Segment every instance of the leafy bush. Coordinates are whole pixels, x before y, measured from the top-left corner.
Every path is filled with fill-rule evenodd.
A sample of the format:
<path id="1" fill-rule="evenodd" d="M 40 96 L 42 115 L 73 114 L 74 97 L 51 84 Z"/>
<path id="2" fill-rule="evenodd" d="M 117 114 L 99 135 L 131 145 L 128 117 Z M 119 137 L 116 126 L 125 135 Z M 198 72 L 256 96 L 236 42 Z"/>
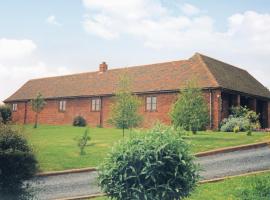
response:
<path id="1" fill-rule="evenodd" d="M 85 119 L 81 116 L 78 116 L 74 118 L 73 122 L 73 126 L 84 127 L 88 124 L 87 123 Z"/>
<path id="2" fill-rule="evenodd" d="M 8 191 L 17 189 L 22 186 L 23 181 L 27 180 L 33 177 L 37 171 L 37 162 L 32 150 L 29 146 L 26 139 L 19 133 L 19 131 L 14 129 L 9 126 L 5 125 L 0 125 L 0 191 Z"/>
<path id="3" fill-rule="evenodd" d="M 12 120 L 11 119 L 12 114 L 10 106 L 5 105 L 1 105 L 0 108 L 0 123 L 1 121 L 5 124 L 7 123 Z"/>
<path id="4" fill-rule="evenodd" d="M 174 127 L 183 127 L 186 131 L 191 131 L 195 134 L 198 130 L 204 130 L 207 125 L 209 121 L 208 108 L 202 93 L 201 89 L 198 88 L 189 84 L 188 87 L 183 90 L 179 95 L 178 99 L 173 106 L 172 110 L 170 114 Z"/>
<path id="5" fill-rule="evenodd" d="M 238 118 L 234 117 L 231 116 L 231 117 L 224 119 L 221 126 L 220 130 L 223 132 L 235 132 L 235 130 L 238 129 L 236 132 L 243 131 L 249 130 L 248 129 L 250 124 L 248 119 L 241 117 Z"/>
<path id="6" fill-rule="evenodd" d="M 251 110 L 250 110 L 246 107 L 232 107 L 231 112 L 232 110 L 232 115 L 222 121 L 220 130 L 226 132 L 230 132 L 234 131 L 234 132 L 245 131 L 251 132 L 253 130 L 260 128 L 259 117 L 259 115 L 255 112 Z M 237 131 L 234 130 L 238 130 L 237 129 L 239 128 L 239 130 Z"/>
<path id="7" fill-rule="evenodd" d="M 243 117 L 249 120 L 251 124 L 252 124 L 256 127 L 254 128 L 260 128 L 259 119 L 259 114 L 258 114 L 254 111 L 247 108 L 248 107 L 243 107 L 242 106 L 238 107 L 233 107 L 231 108 L 232 114 L 232 116 L 237 117 Z"/>
<path id="8" fill-rule="evenodd" d="M 80 149 L 80 155 L 84 155 L 85 153 L 85 151 L 84 150 L 89 140 L 91 139 L 89 135 L 88 136 L 89 132 L 89 129 L 87 128 L 84 133 L 82 137 L 78 140 L 78 146 Z"/>
<path id="9" fill-rule="evenodd" d="M 130 200 L 134 199 L 147 200 L 158 200 L 162 199 L 169 200 L 177 200 L 189 196 L 190 192 L 193 191 L 198 180 L 198 167 L 194 163 L 194 158 L 189 151 L 189 147 L 178 135 L 171 131 L 171 128 L 163 128 L 159 126 L 151 130 L 146 134 L 135 135 L 129 140 L 123 141 L 116 145 L 109 154 L 100 168 L 99 173 L 99 183 L 103 190 L 110 198 L 114 198 L 117 200 Z"/>
<path id="10" fill-rule="evenodd" d="M 251 180 L 249 182 L 244 189 L 239 190 L 239 195 L 240 199 L 245 200 L 269 200 L 270 198 L 270 176 L 268 176 L 262 177 L 259 176 L 255 177 Z"/>

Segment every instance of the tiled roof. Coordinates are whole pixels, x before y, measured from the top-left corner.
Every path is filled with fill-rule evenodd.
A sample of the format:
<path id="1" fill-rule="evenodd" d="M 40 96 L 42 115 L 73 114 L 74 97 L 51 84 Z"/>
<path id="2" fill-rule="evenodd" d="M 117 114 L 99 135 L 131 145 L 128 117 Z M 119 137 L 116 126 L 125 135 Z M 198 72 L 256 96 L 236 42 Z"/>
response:
<path id="1" fill-rule="evenodd" d="M 235 67 L 231 65 L 212 58 L 200 54 L 200 57 L 206 65 L 212 74 L 215 78 L 219 86 L 226 89 L 233 90 L 244 93 L 258 96 L 270 98 L 270 94 L 269 90 L 245 70 Z"/>
<path id="2" fill-rule="evenodd" d="M 224 63 L 197 53 L 193 57 L 187 60 L 175 61 L 156 64 L 147 65 L 116 69 L 112 69 L 102 73 L 98 71 L 96 72 L 92 72 L 45 78 L 31 80 L 26 83 L 17 91 L 4 102 L 15 101 L 33 99 L 37 94 L 39 92 L 46 98 L 76 97 L 77 96 L 96 96 L 109 95 L 115 92 L 119 78 L 119 75 L 126 74 L 131 78 L 132 84 L 132 92 L 137 93 L 178 90 L 185 87 L 187 81 L 194 79 L 201 88 L 216 88 L 220 87 L 259 96 L 270 98 L 270 92 L 261 84 L 247 72 L 243 70 Z"/>

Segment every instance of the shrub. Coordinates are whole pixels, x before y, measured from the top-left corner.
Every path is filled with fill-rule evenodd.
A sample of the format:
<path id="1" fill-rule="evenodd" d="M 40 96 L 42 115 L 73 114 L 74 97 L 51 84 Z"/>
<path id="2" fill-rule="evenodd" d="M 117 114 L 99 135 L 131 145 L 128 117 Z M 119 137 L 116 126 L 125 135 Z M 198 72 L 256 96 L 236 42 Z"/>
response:
<path id="1" fill-rule="evenodd" d="M 238 133 L 240 131 L 240 127 L 239 126 L 235 126 L 233 130 L 234 133 Z"/>
<path id="2" fill-rule="evenodd" d="M 240 131 L 244 131 L 248 130 L 249 126 L 249 120 L 245 118 L 241 117 L 237 118 L 233 117 L 229 117 L 229 118 L 223 120 L 220 130 L 223 132 L 235 132 L 236 128 L 238 132 Z"/>
<path id="3" fill-rule="evenodd" d="M 0 108 L 0 122 L 3 122 L 5 124 L 9 122 L 10 120 L 11 122 L 11 118 L 12 114 L 10 106 L 5 105 L 1 105 Z"/>
<path id="4" fill-rule="evenodd" d="M 220 130 L 226 132 L 230 132 L 235 131 L 239 126 L 239 131 L 245 131 L 250 132 L 259 128 L 260 128 L 259 117 L 259 115 L 255 112 L 251 110 L 250 110 L 246 107 L 232 107 L 231 112 L 232 110 L 232 115 L 222 121 Z M 248 135 L 251 135 L 251 133 L 248 133 Z"/>
<path id="5" fill-rule="evenodd" d="M 174 127 L 183 127 L 186 131 L 191 131 L 195 134 L 198 130 L 204 130 L 207 125 L 209 121 L 209 118 L 207 105 L 203 96 L 201 89 L 198 88 L 189 84 L 188 87 L 183 90 L 179 95 L 178 99 L 173 106 L 172 110 L 170 114 Z"/>
<path id="6" fill-rule="evenodd" d="M 19 133 L 19 131 L 14 129 L 9 126 L 5 125 L 0 125 L 0 191 L 8 191 L 17 189 L 22 186 L 23 181 L 27 180 L 33 177 L 37 171 L 37 162 L 32 150 L 29 146 L 26 139 Z"/>
<path id="7" fill-rule="evenodd" d="M 166 128 L 156 127 L 145 134 L 134 135 L 130 140 L 123 141 L 117 144 L 112 150 L 99 169 L 99 183 L 105 193 L 111 198 L 118 200 L 138 199 L 143 200 L 158 200 L 162 199 L 171 200 L 177 200 L 189 196 L 190 192 L 193 191 L 198 180 L 197 165 L 194 164 L 194 159 L 189 150 L 189 146 L 178 135 L 171 131 L 171 128 Z"/>
<path id="8" fill-rule="evenodd" d="M 78 116 L 74 118 L 73 122 L 73 126 L 84 127 L 88 124 L 87 123 L 85 119 L 81 116 Z"/>

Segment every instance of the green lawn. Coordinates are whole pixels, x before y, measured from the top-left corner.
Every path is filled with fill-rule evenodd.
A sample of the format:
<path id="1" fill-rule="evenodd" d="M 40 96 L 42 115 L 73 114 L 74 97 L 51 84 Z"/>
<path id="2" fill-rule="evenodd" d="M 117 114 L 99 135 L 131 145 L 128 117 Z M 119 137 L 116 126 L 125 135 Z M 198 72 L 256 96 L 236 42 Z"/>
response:
<path id="1" fill-rule="evenodd" d="M 120 129 L 106 128 L 90 128 L 90 137 L 92 138 L 90 144 L 86 149 L 86 155 L 80 156 L 76 138 L 80 137 L 84 132 L 85 128 L 80 128 L 69 126 L 47 126 L 43 125 L 36 129 L 33 129 L 32 126 L 25 126 L 25 132 L 28 139 L 35 149 L 40 166 L 41 171 L 63 170 L 66 169 L 90 167 L 95 167 L 100 163 L 112 146 L 113 144 L 122 139 L 122 133 Z M 198 132 L 197 135 L 184 136 L 184 139 L 191 144 L 192 150 L 194 153 L 218 148 L 258 142 L 268 140 L 270 139 L 270 134 L 264 133 L 253 133 L 253 136 L 248 136 L 244 133 L 235 134 L 231 133 L 211 132 Z M 129 134 L 128 130 L 126 135 Z"/>
<path id="2" fill-rule="evenodd" d="M 264 173 L 264 174 L 248 176 L 244 177 L 239 177 L 226 180 L 222 182 L 214 183 L 209 183 L 201 185 L 198 186 L 198 187 L 187 200 L 242 200 L 241 194 L 242 194 L 244 190 L 252 193 L 255 192 L 254 189 L 254 185 L 251 184 L 259 180 L 263 182 L 267 182 L 267 184 L 269 183 L 270 173 Z M 99 198 L 95 198 L 91 200 L 109 200 L 109 199 L 105 197 L 101 197 Z M 270 186 L 267 185 L 268 189 Z M 252 200 L 254 199 L 249 199 Z"/>

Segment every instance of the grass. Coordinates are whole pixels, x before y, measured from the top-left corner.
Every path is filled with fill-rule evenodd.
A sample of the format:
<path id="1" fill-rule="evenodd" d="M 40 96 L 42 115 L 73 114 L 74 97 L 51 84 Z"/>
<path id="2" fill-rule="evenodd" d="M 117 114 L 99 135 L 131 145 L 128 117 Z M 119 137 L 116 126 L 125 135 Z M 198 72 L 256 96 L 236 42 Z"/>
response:
<path id="1" fill-rule="evenodd" d="M 77 139 L 83 135 L 85 128 L 81 128 L 69 126 L 52 126 L 42 125 L 35 129 L 28 125 L 24 127 L 28 140 L 34 147 L 40 166 L 41 171 L 52 171 L 70 169 L 74 168 L 95 167 L 101 162 L 111 148 L 113 144 L 122 139 L 122 130 L 111 128 L 90 128 L 89 134 L 91 138 L 90 144 L 85 149 L 86 155 L 80 155 L 80 151 L 77 145 Z M 218 148 L 265 141 L 270 139 L 270 134 L 264 133 L 255 133 L 251 136 L 248 136 L 244 133 L 232 134 L 234 133 L 208 132 L 198 132 L 197 135 L 192 135 L 184 136 L 184 139 L 191 144 L 192 151 L 193 153 L 210 150 Z M 126 135 L 130 134 L 127 131 Z"/>
<path id="2" fill-rule="evenodd" d="M 184 200 L 239 200 L 246 199 L 255 200 L 269 199 L 270 191 L 270 185 L 269 183 L 270 173 L 264 173 L 262 174 L 254 175 L 250 176 L 240 177 L 229 179 L 222 182 L 213 183 L 209 183 L 201 185 L 199 185 L 197 189 L 192 193 L 190 197 Z M 92 199 L 93 200 L 110 200 L 106 197 L 101 197 Z M 269 197 L 265 197 L 265 193 L 267 193 Z M 265 183 L 263 187 L 259 186 L 264 183 Z M 258 195 L 264 196 L 264 198 Z M 246 194 L 246 196 L 243 195 Z"/>

